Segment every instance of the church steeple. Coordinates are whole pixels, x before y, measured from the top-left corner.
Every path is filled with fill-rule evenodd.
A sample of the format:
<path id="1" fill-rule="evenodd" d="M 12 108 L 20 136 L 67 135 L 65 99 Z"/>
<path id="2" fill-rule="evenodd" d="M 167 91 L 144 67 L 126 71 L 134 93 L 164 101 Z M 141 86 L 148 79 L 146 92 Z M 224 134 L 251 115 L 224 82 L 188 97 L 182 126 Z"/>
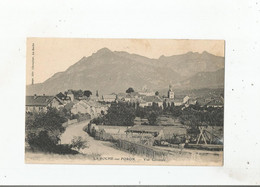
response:
<path id="1" fill-rule="evenodd" d="M 174 91 L 172 89 L 172 85 L 169 85 L 168 96 L 169 99 L 174 99 Z"/>

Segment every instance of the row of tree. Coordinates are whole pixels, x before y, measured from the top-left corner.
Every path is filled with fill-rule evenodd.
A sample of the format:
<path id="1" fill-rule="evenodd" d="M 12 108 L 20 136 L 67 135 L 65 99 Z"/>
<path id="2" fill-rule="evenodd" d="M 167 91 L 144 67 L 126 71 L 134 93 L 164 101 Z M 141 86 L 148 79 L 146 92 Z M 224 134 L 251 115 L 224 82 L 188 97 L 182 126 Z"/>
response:
<path id="1" fill-rule="evenodd" d="M 135 117 L 138 117 L 148 119 L 149 125 L 158 125 L 158 117 L 162 115 L 170 116 L 174 118 L 178 118 L 182 124 L 192 126 L 208 125 L 211 126 L 223 126 L 223 112 L 224 114 L 223 108 L 208 108 L 202 107 L 198 105 L 191 105 L 185 109 L 183 106 L 174 106 L 174 103 L 164 103 L 164 108 L 160 107 L 155 103 L 148 107 L 139 107 L 139 103 L 130 103 L 116 102 L 111 104 L 111 107 L 108 109 L 107 114 L 102 117 L 96 118 L 92 120 L 93 123 L 100 124 L 108 125 L 125 126 L 129 126 L 134 125 L 134 121 Z"/>
<path id="2" fill-rule="evenodd" d="M 76 99 L 77 99 L 84 96 L 89 97 L 93 94 L 92 93 L 90 90 L 83 90 L 79 89 L 81 90 L 70 90 L 73 94 Z M 68 91 L 66 91 L 65 93 L 67 96 Z"/>

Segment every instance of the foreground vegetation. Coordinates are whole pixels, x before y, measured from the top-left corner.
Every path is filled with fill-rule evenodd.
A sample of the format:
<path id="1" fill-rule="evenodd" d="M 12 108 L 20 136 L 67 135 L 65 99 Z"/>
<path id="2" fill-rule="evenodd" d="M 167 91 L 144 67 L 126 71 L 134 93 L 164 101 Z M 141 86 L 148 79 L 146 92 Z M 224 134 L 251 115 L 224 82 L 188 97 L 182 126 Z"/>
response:
<path id="1" fill-rule="evenodd" d="M 65 131 L 65 126 L 64 128 L 63 123 L 67 121 L 67 119 L 62 111 L 58 111 L 57 109 L 53 108 L 48 108 L 46 112 L 42 112 L 26 113 L 26 137 L 25 141 L 31 151 L 38 151 L 51 153 L 66 154 L 78 154 L 79 150 L 86 147 L 86 143 L 80 137 L 76 137 L 72 140 L 71 144 L 63 145 L 60 144 L 60 138 L 61 134 Z"/>

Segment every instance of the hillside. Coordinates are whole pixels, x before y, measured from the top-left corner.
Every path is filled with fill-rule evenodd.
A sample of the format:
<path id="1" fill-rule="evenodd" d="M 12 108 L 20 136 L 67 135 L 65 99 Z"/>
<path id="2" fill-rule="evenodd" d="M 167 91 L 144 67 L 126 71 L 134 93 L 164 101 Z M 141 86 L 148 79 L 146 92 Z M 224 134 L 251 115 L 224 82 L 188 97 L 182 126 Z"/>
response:
<path id="1" fill-rule="evenodd" d="M 70 89 L 88 89 L 94 92 L 97 90 L 101 93 L 124 92 L 128 87 L 132 87 L 137 90 L 146 85 L 150 89 L 154 90 L 166 88 L 170 84 L 174 84 L 179 83 L 187 85 L 186 82 L 191 76 L 196 76 L 198 72 L 208 72 L 207 76 L 217 70 L 224 67 L 224 58 L 215 56 L 205 52 L 201 54 L 190 52 L 182 55 L 178 55 L 167 57 L 162 56 L 158 59 L 152 59 L 139 55 L 116 51 L 113 52 L 106 48 L 103 48 L 88 57 L 84 57 L 76 63 L 63 72 L 58 72 L 43 83 L 27 86 L 27 95 L 38 94 L 53 94 Z M 219 83 L 217 79 L 216 85 L 223 85 L 223 81 Z M 200 86 L 199 79 L 196 79 L 197 81 L 195 85 Z M 203 85 L 208 85 L 208 83 L 203 83 Z"/>
<path id="2" fill-rule="evenodd" d="M 182 73 L 183 76 L 190 77 L 200 72 L 212 72 L 222 68 L 224 68 L 224 57 L 221 57 L 213 55 L 205 51 L 202 54 L 189 52 L 185 54 L 179 55 L 170 56 L 168 57 L 162 56 L 158 59 L 160 63 L 161 64 L 166 67 L 170 68 L 174 70 L 177 70 Z"/>
<path id="3" fill-rule="evenodd" d="M 220 88 L 224 87 L 224 68 L 223 68 L 213 72 L 200 72 L 193 76 L 183 81 L 181 81 L 179 86 L 182 88 L 198 89 L 201 88 Z"/>

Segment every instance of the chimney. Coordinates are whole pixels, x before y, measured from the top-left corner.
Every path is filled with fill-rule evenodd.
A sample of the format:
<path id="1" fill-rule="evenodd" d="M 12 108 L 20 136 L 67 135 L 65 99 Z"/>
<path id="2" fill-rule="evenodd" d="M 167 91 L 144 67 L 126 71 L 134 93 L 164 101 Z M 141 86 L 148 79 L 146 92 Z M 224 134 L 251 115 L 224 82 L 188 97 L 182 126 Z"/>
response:
<path id="1" fill-rule="evenodd" d="M 36 93 L 35 95 L 34 93 L 34 99 L 38 98 L 37 97 Z"/>

